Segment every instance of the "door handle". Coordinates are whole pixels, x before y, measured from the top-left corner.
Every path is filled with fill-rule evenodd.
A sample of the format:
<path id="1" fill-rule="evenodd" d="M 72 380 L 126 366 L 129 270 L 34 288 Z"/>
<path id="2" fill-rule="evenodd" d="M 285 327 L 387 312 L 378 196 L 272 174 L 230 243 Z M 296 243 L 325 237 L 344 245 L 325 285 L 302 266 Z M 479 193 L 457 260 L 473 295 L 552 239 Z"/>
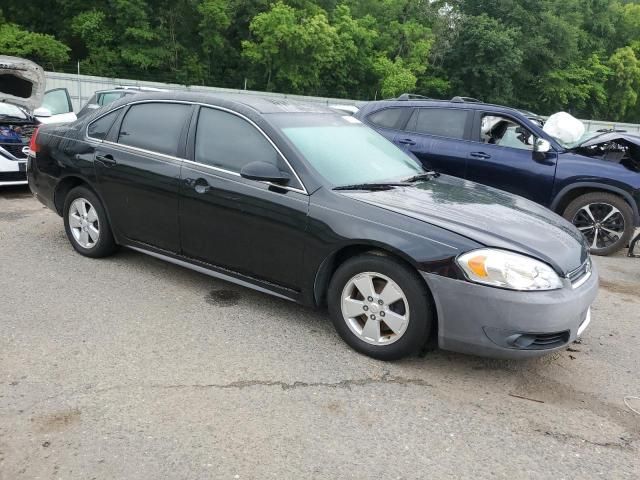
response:
<path id="1" fill-rule="evenodd" d="M 416 142 L 410 139 L 402 139 L 398 140 L 398 143 L 405 145 L 414 146 L 416 145 Z"/>
<path id="2" fill-rule="evenodd" d="M 116 165 L 117 163 L 111 154 L 101 155 L 96 154 L 95 156 L 95 160 L 96 160 L 103 164 L 107 167 L 111 167 Z"/>
<path id="3" fill-rule="evenodd" d="M 193 179 L 191 184 L 192 184 L 195 190 L 198 194 L 203 194 L 208 192 L 211 188 L 211 187 L 208 183 L 204 178 L 199 178 L 193 182 Z"/>
<path id="4" fill-rule="evenodd" d="M 469 154 L 472 157 L 482 159 L 490 159 L 491 157 L 492 156 L 483 152 L 473 152 Z"/>

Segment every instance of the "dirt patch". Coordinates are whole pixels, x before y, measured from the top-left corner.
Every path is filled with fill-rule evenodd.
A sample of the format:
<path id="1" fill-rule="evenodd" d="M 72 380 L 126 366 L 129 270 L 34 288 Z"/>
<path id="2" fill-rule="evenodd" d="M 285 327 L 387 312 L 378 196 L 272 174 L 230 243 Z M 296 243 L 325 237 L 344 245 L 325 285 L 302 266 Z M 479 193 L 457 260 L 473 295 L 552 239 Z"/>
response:
<path id="1" fill-rule="evenodd" d="M 205 298 L 206 302 L 211 305 L 219 307 L 227 307 L 236 306 L 241 298 L 240 293 L 234 290 L 228 289 L 220 289 L 216 290 L 212 290 Z"/>
<path id="2" fill-rule="evenodd" d="M 33 422 L 36 429 L 41 432 L 54 432 L 63 430 L 73 425 L 81 423 L 80 422 L 81 413 L 79 409 L 72 409 L 58 412 L 51 414 L 33 417 L 31 420 Z"/>
<path id="3" fill-rule="evenodd" d="M 640 286 L 628 283 L 620 282 L 613 282 L 600 278 L 600 287 L 603 289 L 613 293 L 634 297 L 634 300 L 637 300 L 640 295 Z"/>

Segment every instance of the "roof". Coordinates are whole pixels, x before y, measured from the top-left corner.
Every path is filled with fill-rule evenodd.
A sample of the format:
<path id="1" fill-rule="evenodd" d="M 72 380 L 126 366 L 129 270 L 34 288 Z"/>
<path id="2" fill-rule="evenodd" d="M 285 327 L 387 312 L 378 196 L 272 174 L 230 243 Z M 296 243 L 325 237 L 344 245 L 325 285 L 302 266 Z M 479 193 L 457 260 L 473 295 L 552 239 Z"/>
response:
<path id="1" fill-rule="evenodd" d="M 511 107 L 481 102 L 474 99 L 463 100 L 468 97 L 455 97 L 449 100 L 434 99 L 428 98 L 409 98 L 405 99 L 402 98 L 382 100 L 371 102 L 365 105 L 369 106 L 384 104 L 390 106 L 422 107 L 427 106 L 446 106 L 454 108 L 476 110 L 480 109 L 497 112 L 502 111 L 508 111 L 512 113 L 516 113 L 527 116 L 536 115 L 529 112 L 526 113 L 519 109 Z M 371 107 L 366 109 L 371 111 Z"/>
<path id="2" fill-rule="evenodd" d="M 113 103 L 113 106 L 143 100 L 167 100 L 184 101 L 198 103 L 206 103 L 225 107 L 240 106 L 262 114 L 285 113 L 319 113 L 336 114 L 336 112 L 327 106 L 310 103 L 306 103 L 279 97 L 275 97 L 244 93 L 228 93 L 224 92 L 216 93 L 189 92 L 183 91 L 167 91 L 165 92 L 139 92 L 134 98 L 130 96 Z"/>

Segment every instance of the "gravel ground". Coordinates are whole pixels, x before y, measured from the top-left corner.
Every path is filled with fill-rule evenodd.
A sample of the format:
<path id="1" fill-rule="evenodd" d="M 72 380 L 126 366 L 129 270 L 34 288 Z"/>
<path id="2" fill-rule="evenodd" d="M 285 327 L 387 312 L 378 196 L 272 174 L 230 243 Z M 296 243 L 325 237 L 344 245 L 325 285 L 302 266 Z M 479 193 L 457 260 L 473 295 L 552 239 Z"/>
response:
<path id="1" fill-rule="evenodd" d="M 229 284 L 125 249 L 104 260 L 91 260 L 74 253 L 64 235 L 61 219 L 34 200 L 25 189 L 5 189 L 0 195 L 0 479 L 120 479 L 375 478 L 379 479 L 446 478 L 640 478 L 640 417 L 624 405 L 624 396 L 640 396 L 640 260 L 622 257 L 599 258 L 602 288 L 593 310 L 593 322 L 581 341 L 566 351 L 535 361 L 496 361 L 438 351 L 424 357 L 386 364 L 354 353 L 338 338 L 325 314 Z M 640 411 L 640 400 L 628 399 L 629 404 Z"/>

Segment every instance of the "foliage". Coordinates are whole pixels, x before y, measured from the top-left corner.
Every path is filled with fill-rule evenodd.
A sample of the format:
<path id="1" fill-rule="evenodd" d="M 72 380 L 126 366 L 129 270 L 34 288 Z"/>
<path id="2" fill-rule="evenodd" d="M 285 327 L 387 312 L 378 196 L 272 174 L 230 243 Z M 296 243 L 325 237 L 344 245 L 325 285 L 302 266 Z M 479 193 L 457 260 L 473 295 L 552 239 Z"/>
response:
<path id="1" fill-rule="evenodd" d="M 33 59 L 45 67 L 55 69 L 55 65 L 68 61 L 69 57 L 69 48 L 50 35 L 31 32 L 22 29 L 17 25 L 8 23 L 0 24 L 0 50 L 3 54 Z"/>
<path id="2" fill-rule="evenodd" d="M 364 99 L 385 98 L 408 92 L 440 97 L 469 96 L 548 114 L 562 109 L 584 117 L 605 117 L 609 120 L 640 122 L 640 2 L 625 0 L 56 0 L 54 8 L 42 8 L 42 2 L 5 2 L 0 13 L 0 52 L 31 58 L 49 69 L 74 71 L 78 60 L 84 73 L 126 78 L 241 88 L 246 83 L 252 89 Z"/>

